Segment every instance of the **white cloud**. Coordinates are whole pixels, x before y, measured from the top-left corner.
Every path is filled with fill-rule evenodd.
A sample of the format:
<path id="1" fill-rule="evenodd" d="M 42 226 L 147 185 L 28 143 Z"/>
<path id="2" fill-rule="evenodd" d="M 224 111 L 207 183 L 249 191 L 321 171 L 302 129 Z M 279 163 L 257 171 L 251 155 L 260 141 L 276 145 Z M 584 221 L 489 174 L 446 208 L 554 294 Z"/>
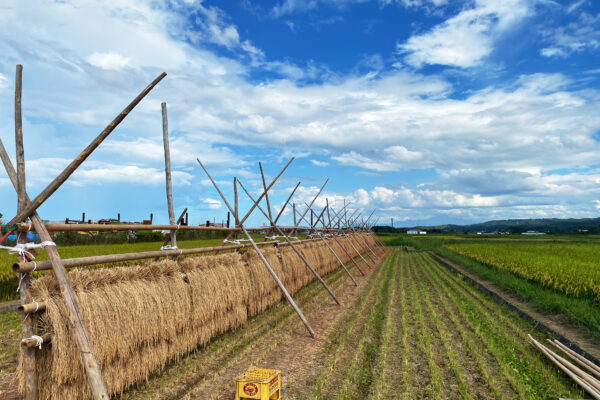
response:
<path id="1" fill-rule="evenodd" d="M 203 201 L 208 208 L 211 209 L 220 209 L 222 206 L 222 204 L 220 200 L 210 198 L 207 198 L 203 199 Z"/>
<path id="2" fill-rule="evenodd" d="M 87 185 L 104 182 L 127 182 L 138 185 L 164 183 L 160 101 L 168 101 L 172 161 L 179 185 L 186 185 L 201 172 L 194 158 L 199 156 L 206 164 L 219 166 L 210 172 L 219 175 L 219 184 L 231 186 L 230 175 L 247 166 L 259 146 L 259 157 L 275 158 L 283 153 L 302 154 L 309 159 L 329 153 L 337 163 L 361 167 L 366 172 L 431 168 L 439 173 L 431 185 L 416 188 L 368 186 L 368 179 L 361 190 L 353 186 L 345 193 L 328 193 L 330 199 L 338 208 L 345 196 L 359 207 L 382 207 L 382 213 L 403 212 L 424 215 L 429 211 L 471 217 L 491 214 L 490 208 L 498 209 L 498 217 L 512 205 L 518 205 L 524 213 L 534 213 L 536 201 L 549 216 L 566 211 L 548 206 L 549 201 L 589 205 L 600 196 L 594 189 L 596 174 L 543 175 L 557 169 L 595 166 L 600 147 L 594 136 L 600 129 L 600 92 L 593 87 L 580 90 L 577 83 L 560 74 L 526 74 L 500 86 L 489 86 L 456 96 L 457 90 L 445 76 L 426 75 L 404 70 L 371 74 L 336 75 L 316 63 L 299 66 L 285 61 L 271 60 L 257 47 L 246 41 L 224 14 L 217 14 L 212 20 L 197 12 L 204 21 L 212 22 L 219 29 L 203 30 L 203 35 L 222 33 L 220 39 L 199 36 L 192 46 L 186 40 L 187 16 L 175 9 L 132 2 L 34 3 L 12 2 L 0 16 L 0 53 L 0 86 L 8 87 L 18 61 L 25 65 L 25 87 L 27 137 L 46 143 L 29 151 L 37 154 L 27 166 L 32 186 L 49 182 L 69 160 L 47 158 L 57 154 L 76 154 L 163 68 L 170 74 L 132 112 L 83 167 L 81 175 L 73 177 L 73 183 Z M 471 18 L 475 26 L 489 26 L 476 35 L 495 41 L 495 35 L 523 18 L 528 8 L 517 2 L 511 15 L 499 2 L 480 1 L 451 23 L 458 30 Z M 0 98 L 0 128 L 12 129 L 12 94 Z M 90 54 L 113 54 L 128 58 L 127 63 L 116 57 L 102 67 L 90 65 Z M 255 69 L 278 73 L 278 78 L 258 82 L 247 79 Z M 218 56 L 206 48 L 207 43 L 217 44 L 231 49 L 231 57 Z M 207 190 L 207 180 L 201 180 L 201 191 Z M 25 27 L 17 21 L 32 21 Z M 494 182 L 503 188 L 494 192 Z M 320 82 L 299 83 L 303 79 Z M 568 208 L 574 215 L 580 211 Z"/>
<path id="3" fill-rule="evenodd" d="M 113 52 L 101 53 L 94 52 L 86 59 L 89 63 L 97 67 L 108 70 L 119 70 L 123 68 L 131 65 L 132 60 L 129 58 Z"/>
<path id="4" fill-rule="evenodd" d="M 73 174 L 65 184 L 74 186 L 97 185 L 116 183 L 130 183 L 138 185 L 165 185 L 165 171 L 157 168 L 88 160 Z M 61 158 L 43 158 L 26 160 L 28 185 L 48 185 L 72 160 Z M 178 186 L 189 185 L 193 176 L 185 171 L 173 170 L 172 175 L 173 185 Z"/>
<path id="5" fill-rule="evenodd" d="M 438 64 L 464 68 L 478 66 L 493 50 L 495 41 L 497 37 L 532 13 L 529 0 L 476 0 L 473 7 L 464 9 L 455 16 L 434 27 L 428 32 L 412 36 L 404 43 L 398 44 L 398 49 L 400 53 L 405 55 L 405 61 L 412 66 L 419 68 L 427 64 Z"/>
<path id="6" fill-rule="evenodd" d="M 0 73 L 0 89 L 5 88 L 3 87 L 8 87 L 9 83 L 8 84 L 8 80 L 6 76 Z"/>
<path id="7" fill-rule="evenodd" d="M 325 167 L 329 165 L 329 163 L 324 161 L 315 160 L 311 159 L 310 162 L 314 165 L 320 167 Z"/>
<path id="8" fill-rule="evenodd" d="M 272 17 L 277 18 L 287 15 L 297 13 L 305 13 L 319 8 L 320 3 L 333 7 L 342 8 L 355 3 L 363 3 L 369 0 L 283 0 L 282 2 L 278 2 L 271 10 L 270 14 Z"/>
<path id="9" fill-rule="evenodd" d="M 600 47 L 600 14 L 592 15 L 584 12 L 579 15 L 577 19 L 559 27 L 545 30 L 542 33 L 546 40 L 550 45 L 540 50 L 540 54 L 546 57 L 554 57 L 565 58 L 575 53 L 582 53 L 588 51 L 597 51 Z M 571 12 L 571 8 L 581 4 L 574 4 L 568 7 L 568 11 Z"/>

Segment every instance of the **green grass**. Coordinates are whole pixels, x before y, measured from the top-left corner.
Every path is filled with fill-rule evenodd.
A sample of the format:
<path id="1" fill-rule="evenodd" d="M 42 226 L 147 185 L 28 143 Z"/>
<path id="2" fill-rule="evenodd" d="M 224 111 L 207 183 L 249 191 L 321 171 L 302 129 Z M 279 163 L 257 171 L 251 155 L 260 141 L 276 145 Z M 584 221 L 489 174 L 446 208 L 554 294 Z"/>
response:
<path id="1" fill-rule="evenodd" d="M 388 235 L 380 238 L 389 245 L 401 245 L 412 246 L 418 249 L 432 251 L 456 263 L 486 280 L 492 281 L 501 288 L 543 311 L 560 317 L 565 321 L 574 325 L 595 337 L 600 339 L 600 308 L 597 302 L 590 298 L 582 298 L 566 295 L 558 290 L 546 287 L 539 282 L 522 278 L 509 271 L 500 269 L 477 261 L 473 259 L 456 253 L 445 247 L 447 245 L 456 245 L 460 243 L 467 243 L 465 238 L 449 236 L 440 237 L 435 235 L 426 238 L 422 237 L 417 238 L 404 235 Z M 570 239 L 571 243 L 581 242 L 581 237 L 575 236 L 561 235 L 559 244 Z M 469 241 L 475 240 L 479 243 L 490 239 L 469 238 Z M 532 243 L 529 238 L 523 242 Z M 521 241 L 513 243 L 519 245 Z"/>

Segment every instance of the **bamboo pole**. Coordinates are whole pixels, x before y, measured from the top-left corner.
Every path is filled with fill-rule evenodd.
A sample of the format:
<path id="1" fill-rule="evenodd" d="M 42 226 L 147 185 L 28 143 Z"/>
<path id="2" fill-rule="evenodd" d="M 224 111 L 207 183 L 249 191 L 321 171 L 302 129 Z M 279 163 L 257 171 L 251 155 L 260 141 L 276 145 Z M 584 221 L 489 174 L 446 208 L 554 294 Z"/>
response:
<path id="1" fill-rule="evenodd" d="M 326 180 L 316 195 L 315 195 L 310 204 L 310 206 L 312 206 L 317 198 L 321 193 L 324 188 L 327 184 L 329 180 L 330 179 L 326 179 Z M 302 217 L 304 217 L 310 208 L 306 208 L 308 209 L 302 214 L 299 223 L 294 225 L 297 226 L 299 226 L 298 225 L 302 219 Z M 294 230 L 293 232 L 295 232 Z"/>
<path id="2" fill-rule="evenodd" d="M 248 231 L 243 225 L 244 221 L 256 207 L 258 203 L 262 198 L 266 191 L 270 189 L 275 182 L 287 167 L 292 162 L 294 158 L 292 158 L 280 173 L 258 199 L 244 219 L 241 220 L 239 226 L 249 241 L 268 271 L 284 294 L 287 300 L 293 308 L 307 329 L 312 338 L 315 338 L 316 336 L 302 312 L 298 307 L 291 296 L 270 265 L 248 232 Z M 198 161 L 215 188 L 231 213 L 234 211 L 227 201 L 220 189 L 210 174 L 198 159 Z"/>
<path id="3" fill-rule="evenodd" d="M 239 228 L 214 227 L 198 226 L 168 225 L 125 224 L 47 224 L 46 227 L 48 232 L 71 232 L 75 231 L 80 232 L 89 231 L 96 232 L 119 231 L 160 230 L 174 230 L 209 231 L 239 231 Z M 17 231 L 25 232 L 29 231 L 36 232 L 35 227 L 27 223 L 21 223 Z M 246 228 L 250 231 L 260 231 L 265 230 L 265 228 Z M 284 229 L 294 229 L 294 227 L 281 227 Z"/>
<path id="4" fill-rule="evenodd" d="M 345 265 L 335 252 L 331 246 L 329 244 L 323 237 L 321 233 L 315 230 L 316 231 L 314 231 L 317 235 L 325 244 L 330 251 L 335 257 L 340 264 L 346 272 L 347 274 L 355 285 L 356 286 L 358 286 L 358 284 Z M 314 226 L 310 227 L 314 229 Z M 304 220 L 308 223 L 308 221 Z"/>
<path id="5" fill-rule="evenodd" d="M 114 120 L 110 122 L 102 132 L 101 132 L 51 183 L 19 213 L 8 223 L 8 227 L 25 220 L 28 217 L 44 203 L 88 157 L 104 140 L 136 106 L 166 75 L 164 71 L 150 84 L 127 106 L 121 112 Z"/>
<path id="6" fill-rule="evenodd" d="M 362 246 L 367 248 L 372 254 L 374 258 L 369 257 L 376 263 L 378 258 L 378 257 L 374 251 L 368 244 L 360 235 L 360 233 L 357 233 L 355 232 L 359 239 L 362 244 Z M 356 238 L 355 236 L 355 240 L 358 242 L 359 242 Z M 367 253 L 366 251 L 367 255 L 369 255 L 368 251 Z"/>
<path id="7" fill-rule="evenodd" d="M 197 160 L 201 167 L 210 179 L 216 189 L 226 205 L 230 211 L 230 212 L 234 213 L 234 209 L 230 206 L 226 199 L 223 195 L 216 183 L 212 178 L 205 167 L 202 163 L 198 157 Z M 267 192 L 274 184 L 288 167 L 292 162 L 296 158 L 292 157 L 280 172 L 273 180 L 266 190 L 262 193 L 258 200 L 259 202 L 265 196 Z M 251 208 L 242 219 L 237 222 L 235 230 L 239 230 L 245 221 L 251 214 L 255 210 L 256 204 L 251 207 Z M 222 241 L 221 246 L 224 246 L 232 235 L 231 233 Z M 234 193 L 237 199 L 237 188 L 234 180 Z"/>
<path id="8" fill-rule="evenodd" d="M 271 223 L 272 224 L 273 224 L 273 220 L 269 198 L 269 194 L 265 192 L 265 199 L 267 206 L 268 216 Z M 263 186 L 263 188 L 266 192 L 266 183 L 264 173 L 261 162 L 259 162 L 259 167 L 261 175 Z"/>
<path id="9" fill-rule="evenodd" d="M 74 294 L 64 266 L 55 245 L 49 245 L 44 248 L 52 265 L 53 270 L 62 295 L 67 313 L 86 373 L 92 394 L 94 400 L 108 400 L 109 398 L 95 355 L 93 345 L 86 327 L 80 312 L 77 300 Z M 0 157 L 5 167 L 7 173 L 15 189 L 18 189 L 17 175 L 8 155 L 1 140 L 0 141 Z M 34 210 L 30 217 L 33 225 L 38 233 L 42 242 L 52 242 L 52 238 L 46 229 L 41 219 L 35 210 Z M 25 204 L 29 202 L 28 194 L 25 194 Z"/>
<path id="10" fill-rule="evenodd" d="M 104 264 L 152 258 L 176 256 L 207 253 L 208 252 L 233 250 L 245 248 L 251 246 L 248 244 L 238 244 L 240 245 L 220 246 L 185 249 L 162 250 L 142 252 L 137 252 L 117 254 L 94 256 L 66 259 L 62 260 L 65 268 L 69 268 L 93 265 Z M 48 270 L 52 268 L 50 261 L 40 261 L 36 262 L 23 262 L 13 264 L 12 268 L 14 272 L 19 273 L 27 272 Z M 259 246 L 272 245 L 276 244 L 283 245 L 287 244 L 276 241 L 270 241 L 268 242 L 262 242 L 258 243 Z M 315 239 L 306 239 L 298 242 L 300 243 L 304 242 L 315 241 Z"/>
<path id="11" fill-rule="evenodd" d="M 593 363 L 587 359 L 566 346 L 559 341 L 555 339 L 552 341 L 549 339 L 546 340 L 570 356 L 580 365 L 585 367 L 594 375 L 598 378 L 600 378 L 600 367 Z"/>
<path id="12" fill-rule="evenodd" d="M 24 338 L 21 343 L 23 346 L 25 351 L 26 349 L 34 351 L 36 347 L 41 345 L 43 343 L 47 343 L 51 341 L 51 334 L 47 333 L 41 336 L 41 343 L 37 340 L 30 337 Z M 36 396 L 37 398 L 37 393 Z"/>
<path id="13" fill-rule="evenodd" d="M 299 181 L 287 199 L 282 208 L 278 214 L 274 221 L 274 222 L 276 225 L 278 221 L 281 215 L 282 215 L 290 200 L 293 196 L 300 185 L 302 183 L 300 182 Z"/>
<path id="14" fill-rule="evenodd" d="M 304 315 L 300 309 L 296 304 L 293 299 L 268 262 L 246 229 L 241 225 L 242 230 L 247 237 L 256 252 L 268 271 L 276 282 L 279 287 L 282 291 L 287 300 L 293 308 L 305 326 L 309 333 L 312 338 L 315 338 L 316 336 L 315 332 L 313 331 Z"/>
<path id="15" fill-rule="evenodd" d="M 172 180 L 170 156 L 168 129 L 167 104 L 164 101 L 161 105 L 162 117 L 163 139 L 165 163 L 166 189 L 167 202 L 168 206 L 169 222 L 171 226 L 176 224 L 173 207 L 172 184 Z M 171 228 L 170 233 L 170 238 L 171 246 L 176 248 L 177 246 L 176 234 L 177 230 Z M 173 256 L 172 260 L 177 261 L 177 256 Z"/>
<path id="16" fill-rule="evenodd" d="M 278 231 L 284 238 L 286 243 L 290 246 L 311 272 L 319 281 L 334 300 L 338 305 L 342 305 L 329 287 L 304 256 L 281 230 L 274 224 L 272 219 L 270 215 L 269 215 L 258 205 L 257 207 L 269 221 L 272 227 Z M 255 201 L 248 191 L 246 189 L 243 184 L 239 181 L 240 186 L 244 191 L 251 201 Z"/>
<path id="17" fill-rule="evenodd" d="M 177 222 L 181 221 L 185 215 L 186 211 L 187 213 L 187 208 L 185 208 L 177 220 Z M 170 241 L 170 236 L 163 241 L 163 242 L 162 246 L 166 246 Z M 155 260 L 156 261 L 158 260 L 158 256 Z"/>
<path id="18" fill-rule="evenodd" d="M 333 232 L 332 236 L 335 241 L 353 263 L 362 275 L 366 277 L 366 273 L 355 260 L 355 256 L 352 256 L 340 242 L 337 238 L 337 232 Z M 346 209 L 350 203 L 346 204 L 344 199 L 344 206 L 337 212 L 332 209 L 335 214 L 332 219 L 334 224 L 337 223 L 339 227 L 340 221 Z M 331 224 L 327 227 L 331 230 L 332 226 Z M 334 220 L 337 218 L 337 222 Z"/>
<path id="19" fill-rule="evenodd" d="M 46 303 L 44 302 L 35 302 L 31 303 L 25 303 L 18 307 L 18 311 L 19 311 L 25 314 L 29 314 L 37 312 L 45 311 L 46 307 Z M 23 336 L 26 337 L 31 337 L 31 333 L 29 336 Z"/>
<path id="20" fill-rule="evenodd" d="M 17 213 L 21 212 L 24 208 L 26 195 L 26 183 L 22 120 L 22 65 L 16 65 L 15 100 L 14 110 L 15 114 L 15 137 L 16 153 L 17 175 L 17 192 L 18 198 Z M 24 391 L 23 395 L 25 400 L 38 400 L 38 378 L 36 368 L 36 359 L 35 348 L 25 347 L 23 353 Z M 32 300 L 31 287 L 31 281 L 29 273 L 22 273 L 19 278 L 20 298 L 21 304 L 29 304 Z M 28 338 L 34 334 L 33 327 L 33 317 L 28 318 L 26 313 L 22 323 L 22 338 Z M 27 243 L 27 233 L 20 232 L 17 236 L 17 243 Z M 27 258 L 21 257 L 24 261 Z"/>
<path id="21" fill-rule="evenodd" d="M 558 367 L 596 399 L 600 400 L 600 391 L 595 387 L 599 384 L 591 383 L 585 377 L 578 374 L 579 371 L 584 372 L 547 348 L 537 341 L 530 335 L 528 333 L 528 336 L 532 344 L 545 355 Z M 570 366 L 574 368 L 574 370 L 570 368 Z M 587 375 L 592 379 L 592 376 Z"/>
<path id="22" fill-rule="evenodd" d="M 267 192 L 275 183 L 296 157 L 292 157 L 289 161 L 279 173 L 273 180 L 266 190 L 262 192 L 257 201 L 260 202 Z M 202 168 L 210 179 L 213 184 L 219 193 L 224 202 L 227 206 L 231 213 L 233 210 L 212 178 L 200 160 L 197 157 L 197 160 Z M 255 203 L 251 208 L 246 214 L 239 222 L 240 228 L 248 217 L 249 217 L 256 207 Z M 248 230 L 247 228 L 243 228 L 243 230 Z"/>
<path id="23" fill-rule="evenodd" d="M 369 266 L 373 267 L 375 265 L 371 265 L 362 255 L 359 251 L 354 245 L 351 239 L 350 240 L 350 235 L 346 234 L 344 236 L 347 240 L 348 242 L 351 246 L 356 252 L 359 256 L 365 263 L 368 267 Z"/>
<path id="24" fill-rule="evenodd" d="M 268 193 L 265 193 L 265 200 L 267 205 L 268 215 L 271 225 L 271 229 L 267 231 L 267 233 L 265 236 L 264 241 L 266 241 L 268 236 L 269 236 L 269 233 L 272 234 L 273 228 L 273 222 L 271 210 Z M 261 162 L 259 162 L 259 167 L 261 175 L 263 187 L 263 190 L 266 190 L 266 183 L 264 173 Z"/>

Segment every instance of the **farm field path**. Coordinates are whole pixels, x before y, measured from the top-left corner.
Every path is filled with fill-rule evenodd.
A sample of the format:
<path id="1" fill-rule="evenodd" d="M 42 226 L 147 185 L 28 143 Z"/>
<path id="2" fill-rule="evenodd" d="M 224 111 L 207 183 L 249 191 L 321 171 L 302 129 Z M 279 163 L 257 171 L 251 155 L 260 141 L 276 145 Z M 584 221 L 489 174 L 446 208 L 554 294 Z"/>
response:
<path id="1" fill-rule="evenodd" d="M 488 290 L 494 293 L 513 306 L 526 313 L 549 328 L 561 335 L 587 352 L 591 355 L 600 360 L 600 343 L 597 339 L 565 321 L 559 316 L 545 313 L 528 303 L 521 300 L 513 294 L 507 292 L 493 282 L 486 280 L 467 270 L 459 265 L 440 256 L 436 255 L 441 260 Z"/>

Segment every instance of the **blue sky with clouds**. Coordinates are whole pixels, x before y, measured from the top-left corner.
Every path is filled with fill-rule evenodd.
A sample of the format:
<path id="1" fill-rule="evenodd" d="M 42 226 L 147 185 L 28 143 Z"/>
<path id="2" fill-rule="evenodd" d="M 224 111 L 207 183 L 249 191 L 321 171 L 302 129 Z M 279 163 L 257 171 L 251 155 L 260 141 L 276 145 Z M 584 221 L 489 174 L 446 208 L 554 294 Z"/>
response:
<path id="1" fill-rule="evenodd" d="M 466 1 L 426 0 L 128 1 L 4 1 L 0 6 L 0 120 L 1 137 L 10 154 L 14 154 L 13 123 L 14 68 L 18 62 L 24 65 L 23 109 L 28 191 L 32 198 L 65 167 L 143 87 L 162 71 L 169 73 L 67 183 L 39 211 L 44 219 L 77 218 L 84 210 L 93 219 L 122 215 L 125 220 L 141 220 L 153 212 L 158 222 L 167 222 L 160 103 L 168 103 L 176 214 L 187 206 L 192 223 L 223 218 L 227 210 L 195 161 L 199 156 L 231 198 L 233 176 L 259 192 L 258 161 L 262 161 L 268 176 L 272 178 L 292 155 L 297 158 L 275 187 L 272 203 L 279 208 L 297 182 L 302 181 L 296 202 L 308 201 L 327 177 L 331 179 L 324 193 L 337 208 L 344 198 L 366 212 L 374 208 L 384 224 L 392 218 L 400 225 L 420 223 L 467 223 L 492 219 L 554 217 L 597 217 L 600 209 L 600 4 L 592 0 L 472 0 Z M 16 199 L 5 173 L 0 175 L 0 213 L 14 215 Z M 249 224 L 260 225 L 265 221 L 256 213 Z M 282 221 L 290 224 L 291 212 Z"/>

